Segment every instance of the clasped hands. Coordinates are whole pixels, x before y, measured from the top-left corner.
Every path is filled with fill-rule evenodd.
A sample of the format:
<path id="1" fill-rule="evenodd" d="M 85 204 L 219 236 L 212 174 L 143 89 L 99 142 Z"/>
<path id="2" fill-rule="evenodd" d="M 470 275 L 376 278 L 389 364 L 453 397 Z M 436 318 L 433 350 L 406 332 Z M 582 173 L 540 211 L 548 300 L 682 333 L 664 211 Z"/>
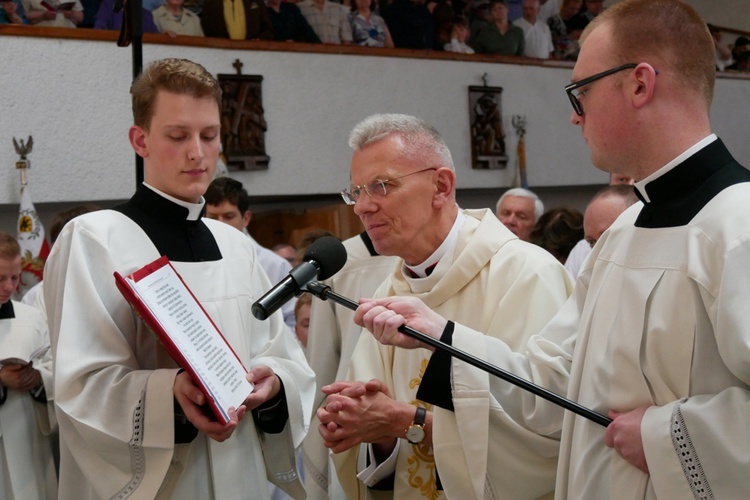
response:
<path id="1" fill-rule="evenodd" d="M 388 456 L 395 446 L 397 437 L 402 436 L 405 428 L 400 427 L 398 414 L 404 405 L 408 406 L 413 414 L 413 406 L 393 400 L 386 385 L 378 379 L 373 379 L 368 382 L 337 381 L 322 388 L 322 392 L 327 395 L 326 402 L 316 411 L 320 422 L 319 430 L 325 445 L 335 453 L 342 452 L 362 443 L 373 443 L 377 454 Z"/>
<path id="2" fill-rule="evenodd" d="M 206 397 L 187 372 L 182 371 L 176 376 L 173 388 L 174 396 L 181 407 L 187 419 L 199 430 L 218 442 L 222 442 L 231 436 L 241 420 L 245 417 L 246 412 L 254 409 L 277 395 L 281 387 L 281 382 L 270 367 L 262 365 L 249 371 L 246 378 L 254 384 L 254 390 L 239 408 L 229 408 L 230 421 L 222 425 L 205 406 L 207 402 Z"/>
<path id="3" fill-rule="evenodd" d="M 4 387 L 20 391 L 29 391 L 38 387 L 42 384 L 41 376 L 38 370 L 33 367 L 32 363 L 26 364 L 11 364 L 3 365 L 0 369 L 0 381 Z"/>

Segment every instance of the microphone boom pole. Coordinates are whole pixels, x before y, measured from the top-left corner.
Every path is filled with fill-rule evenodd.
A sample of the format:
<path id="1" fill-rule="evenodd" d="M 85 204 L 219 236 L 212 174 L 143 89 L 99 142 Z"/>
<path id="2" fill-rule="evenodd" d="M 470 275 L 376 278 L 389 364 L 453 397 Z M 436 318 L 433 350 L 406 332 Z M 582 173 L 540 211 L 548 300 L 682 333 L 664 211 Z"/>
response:
<path id="1" fill-rule="evenodd" d="M 605 427 L 611 423 L 611 419 L 603 415 L 520 377 L 441 341 L 433 338 L 406 325 L 402 325 L 398 331 L 446 353 L 488 373 L 504 380 L 589 420 Z M 330 300 L 354 311 L 359 307 L 358 303 L 346 297 L 336 293 L 328 286 L 316 281 L 312 281 L 305 287 L 311 294 L 323 300 Z"/>

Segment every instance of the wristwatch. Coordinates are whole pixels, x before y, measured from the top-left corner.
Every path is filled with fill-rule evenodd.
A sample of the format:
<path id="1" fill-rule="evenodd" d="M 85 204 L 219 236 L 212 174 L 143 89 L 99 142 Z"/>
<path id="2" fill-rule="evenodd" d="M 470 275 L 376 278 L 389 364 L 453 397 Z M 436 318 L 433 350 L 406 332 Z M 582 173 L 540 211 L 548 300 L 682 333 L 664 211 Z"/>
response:
<path id="1" fill-rule="evenodd" d="M 406 431 L 406 438 L 410 444 L 419 445 L 425 438 L 425 433 L 424 426 L 425 428 L 426 409 L 422 407 L 417 407 L 414 419 L 412 423 Z"/>

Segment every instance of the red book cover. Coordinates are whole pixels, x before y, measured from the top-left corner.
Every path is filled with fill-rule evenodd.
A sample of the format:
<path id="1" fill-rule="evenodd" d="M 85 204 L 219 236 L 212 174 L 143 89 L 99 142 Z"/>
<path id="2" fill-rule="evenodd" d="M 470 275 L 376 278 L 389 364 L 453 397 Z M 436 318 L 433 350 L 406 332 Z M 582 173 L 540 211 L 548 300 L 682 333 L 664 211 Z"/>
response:
<path id="1" fill-rule="evenodd" d="M 71 10 L 75 7 L 76 3 L 74 2 L 63 2 L 59 3 L 55 6 L 54 6 L 45 0 L 42 0 L 40 3 L 44 8 L 52 12 L 67 11 Z"/>
<path id="2" fill-rule="evenodd" d="M 247 371 L 236 354 L 207 313 L 166 257 L 162 257 L 125 277 L 118 272 L 114 273 L 116 286 L 134 310 L 157 336 L 166 350 L 179 365 L 188 372 L 207 397 L 208 403 L 219 422 L 227 423 L 229 406 L 239 407 L 253 390 L 253 385 L 244 378 Z"/>

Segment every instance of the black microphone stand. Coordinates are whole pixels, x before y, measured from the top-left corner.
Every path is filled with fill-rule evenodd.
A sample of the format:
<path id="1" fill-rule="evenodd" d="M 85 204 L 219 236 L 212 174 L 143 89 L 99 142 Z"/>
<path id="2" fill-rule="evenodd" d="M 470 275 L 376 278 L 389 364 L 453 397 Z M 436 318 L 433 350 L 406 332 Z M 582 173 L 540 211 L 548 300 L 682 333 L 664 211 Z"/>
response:
<path id="1" fill-rule="evenodd" d="M 445 352 L 473 366 L 513 384 L 533 394 L 564 408 L 605 427 L 611 423 L 611 419 L 579 404 L 546 389 L 463 351 L 405 325 L 403 325 L 397 330 L 430 346 Z M 329 286 L 313 280 L 305 286 L 306 290 L 316 297 L 325 300 L 330 300 L 354 311 L 359 307 L 358 303 L 333 291 Z"/>

